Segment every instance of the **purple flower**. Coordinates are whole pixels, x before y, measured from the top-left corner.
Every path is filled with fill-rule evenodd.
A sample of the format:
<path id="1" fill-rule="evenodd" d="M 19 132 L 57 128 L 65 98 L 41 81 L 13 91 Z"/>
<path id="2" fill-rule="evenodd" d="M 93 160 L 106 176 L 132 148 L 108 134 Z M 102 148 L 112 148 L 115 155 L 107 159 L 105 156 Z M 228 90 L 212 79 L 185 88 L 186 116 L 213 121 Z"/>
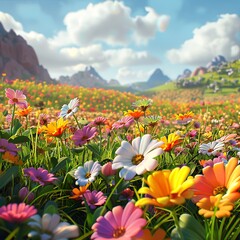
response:
<path id="1" fill-rule="evenodd" d="M 7 142 L 9 141 L 5 139 L 0 139 L 0 153 L 8 152 L 13 155 L 16 156 L 18 151 L 21 149 L 17 148 L 15 144 Z"/>
<path id="2" fill-rule="evenodd" d="M 26 205 L 25 203 L 19 203 L 21 204 L 12 203 L 14 204 L 9 204 L 6 206 L 2 206 L 0 209 L 0 218 L 12 223 L 19 223 L 23 222 L 38 212 L 37 211 L 33 206 Z"/>
<path id="3" fill-rule="evenodd" d="M 24 171 L 24 176 L 29 176 L 32 181 L 37 182 L 41 185 L 43 186 L 47 184 L 52 183 L 57 179 L 53 174 L 48 172 L 47 170 L 40 167 L 37 169 L 31 167 L 29 168 L 25 168 Z"/>
<path id="4" fill-rule="evenodd" d="M 103 192 L 99 191 L 99 192 L 95 190 L 91 192 L 90 190 L 86 190 L 86 191 L 83 196 L 84 196 L 85 199 L 88 205 L 91 209 L 95 209 L 98 205 L 99 206 L 103 205 L 106 201 L 107 197 L 105 196 L 104 196 Z"/>
<path id="5" fill-rule="evenodd" d="M 134 118 L 131 116 L 126 116 L 122 118 L 121 119 L 114 123 L 113 122 L 112 129 L 128 128 L 134 123 Z"/>
<path id="6" fill-rule="evenodd" d="M 83 128 L 76 131 L 73 136 L 72 139 L 73 140 L 75 145 L 77 146 L 81 146 L 88 142 L 89 141 L 96 136 L 97 132 L 97 129 L 95 127 L 85 126 Z"/>
<path id="7" fill-rule="evenodd" d="M 24 187 L 19 190 L 18 195 L 21 201 L 24 201 L 26 197 L 26 201 L 30 203 L 32 200 L 33 202 L 34 196 L 34 195 L 31 191 L 30 193 L 27 187 Z"/>

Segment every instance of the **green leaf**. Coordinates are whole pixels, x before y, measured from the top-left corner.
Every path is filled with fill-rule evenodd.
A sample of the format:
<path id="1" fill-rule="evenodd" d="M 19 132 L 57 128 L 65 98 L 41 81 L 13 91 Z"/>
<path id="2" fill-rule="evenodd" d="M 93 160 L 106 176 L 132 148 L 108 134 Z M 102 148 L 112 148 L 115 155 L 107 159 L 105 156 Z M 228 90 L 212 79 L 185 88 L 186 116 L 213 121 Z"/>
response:
<path id="1" fill-rule="evenodd" d="M 8 115 L 8 111 L 6 110 L 3 111 L 3 116 L 7 117 L 6 116 Z"/>
<path id="2" fill-rule="evenodd" d="M 12 143 L 17 144 L 23 143 L 30 142 L 30 139 L 28 137 L 24 136 L 15 136 L 17 137 L 13 136 L 8 140 L 8 141 Z"/>
<path id="3" fill-rule="evenodd" d="M 57 204 L 53 201 L 48 201 L 45 206 L 44 209 L 44 215 L 45 213 L 52 214 L 58 214 L 58 208 Z"/>
<path id="4" fill-rule="evenodd" d="M 18 166 L 13 166 L 11 167 L 6 171 L 0 175 L 0 189 L 1 189 L 7 185 L 11 180 L 17 176 L 18 176 L 18 175 L 20 171 L 20 167 Z"/>
<path id="5" fill-rule="evenodd" d="M 97 144 L 88 144 L 87 147 L 93 154 L 93 159 L 96 158 L 97 159 L 101 159 L 101 150 L 100 152 Z"/>
<path id="6" fill-rule="evenodd" d="M 20 119 L 14 119 L 13 127 L 12 132 L 13 135 L 15 135 L 19 129 L 20 129 L 22 125 L 19 120 Z"/>
<path id="7" fill-rule="evenodd" d="M 68 157 L 63 157 L 59 159 L 57 165 L 53 168 L 51 172 L 54 173 L 55 173 L 62 169 L 66 169 L 66 165 L 71 161 Z"/>

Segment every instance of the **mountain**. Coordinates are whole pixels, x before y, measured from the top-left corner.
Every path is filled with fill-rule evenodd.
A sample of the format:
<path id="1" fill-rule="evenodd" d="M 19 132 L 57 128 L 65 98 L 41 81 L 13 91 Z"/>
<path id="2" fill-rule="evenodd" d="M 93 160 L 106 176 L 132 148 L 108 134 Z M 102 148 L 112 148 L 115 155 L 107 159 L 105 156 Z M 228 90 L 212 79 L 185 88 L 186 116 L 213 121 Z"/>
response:
<path id="1" fill-rule="evenodd" d="M 108 86 L 108 84 L 106 80 L 102 78 L 92 66 L 88 66 L 84 69 L 86 70 L 80 71 L 78 72 L 69 77 L 70 76 L 60 76 L 59 78 L 59 82 L 65 84 L 77 86 L 90 87 L 96 87 L 103 88 L 107 86 Z"/>
<path id="2" fill-rule="evenodd" d="M 38 82 L 44 81 L 48 83 L 55 82 L 51 78 L 47 70 L 41 65 L 40 65 L 36 54 L 33 48 L 29 45 L 27 43 L 25 39 L 19 35 L 18 35 L 11 29 L 8 33 L 5 29 L 0 21 L 0 73 L 6 73 L 6 78 L 9 80 L 13 80 L 18 78 L 25 79 L 30 79 L 34 78 Z"/>
<path id="3" fill-rule="evenodd" d="M 161 85 L 169 81 L 171 79 L 168 76 L 164 75 L 161 69 L 157 68 L 150 76 L 147 82 L 148 89 L 149 88 L 151 88 L 156 86 Z"/>

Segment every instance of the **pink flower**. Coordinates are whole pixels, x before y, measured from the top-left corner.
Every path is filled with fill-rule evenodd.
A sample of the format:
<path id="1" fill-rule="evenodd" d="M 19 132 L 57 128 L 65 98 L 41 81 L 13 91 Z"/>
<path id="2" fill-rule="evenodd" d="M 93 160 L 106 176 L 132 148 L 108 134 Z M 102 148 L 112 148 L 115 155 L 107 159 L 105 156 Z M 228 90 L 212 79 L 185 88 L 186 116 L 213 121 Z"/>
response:
<path id="1" fill-rule="evenodd" d="M 76 131 L 73 136 L 72 139 L 74 142 L 76 146 L 82 146 L 92 139 L 93 138 L 95 137 L 97 133 L 97 129 L 95 127 L 85 126 L 83 128 Z"/>
<path id="2" fill-rule="evenodd" d="M 13 204 L 9 204 L 6 206 L 2 206 L 0 209 L 0 218 L 12 223 L 19 223 L 23 222 L 31 217 L 37 213 L 37 211 L 34 206 L 30 206 L 25 204 L 26 203 L 22 203 L 18 204 L 14 203 Z"/>
<path id="3" fill-rule="evenodd" d="M 34 167 L 29 167 L 31 168 L 25 168 L 24 171 L 24 176 L 29 176 L 32 181 L 37 182 L 41 185 L 43 186 L 47 184 L 52 183 L 58 179 L 51 173 L 50 173 L 46 170 L 42 168 L 35 169 Z"/>
<path id="4" fill-rule="evenodd" d="M 126 116 L 122 118 L 121 119 L 114 123 L 113 122 L 112 129 L 128 128 L 134 123 L 134 118 L 131 116 Z"/>
<path id="5" fill-rule="evenodd" d="M 1 140 L 0 138 L 0 153 L 8 152 L 13 155 L 16 156 L 18 151 L 21 149 L 17 148 L 15 144 L 7 142 L 9 141 L 7 140 L 2 138 Z"/>
<path id="6" fill-rule="evenodd" d="M 91 192 L 90 190 L 86 190 L 86 191 L 83 195 L 88 205 L 91 209 L 95 209 L 98 205 L 99 206 L 103 205 L 106 201 L 107 197 L 103 195 L 103 192 L 99 191 L 99 192 L 95 190 Z"/>
<path id="7" fill-rule="evenodd" d="M 100 240 L 106 239 L 113 240 L 117 239 L 120 240 L 130 240 L 134 237 L 143 235 L 142 228 L 146 225 L 147 221 L 142 217 L 143 212 L 140 208 L 136 207 L 133 202 L 128 202 L 124 209 L 121 206 L 117 206 L 112 209 L 112 211 L 109 211 L 103 216 L 98 217 L 95 224 L 91 227 L 94 232 L 91 237 L 91 239 Z"/>
<path id="8" fill-rule="evenodd" d="M 24 95 L 22 91 L 18 90 L 14 91 L 14 90 L 10 88 L 6 88 L 8 89 L 5 89 L 5 96 L 9 99 L 8 103 L 12 105 L 15 104 L 20 107 L 23 108 L 27 108 L 28 104 L 26 100 L 25 101 L 26 97 L 25 95 Z"/>
<path id="9" fill-rule="evenodd" d="M 102 166 L 101 171 L 104 176 L 111 176 L 116 175 L 114 174 L 118 171 L 112 169 L 112 162 L 108 162 Z"/>
<path id="10" fill-rule="evenodd" d="M 30 203 L 32 200 L 33 202 L 34 196 L 34 195 L 31 191 L 30 193 L 27 187 L 24 187 L 20 189 L 18 193 L 18 195 L 21 201 L 24 201 L 26 198 L 26 201 Z"/>

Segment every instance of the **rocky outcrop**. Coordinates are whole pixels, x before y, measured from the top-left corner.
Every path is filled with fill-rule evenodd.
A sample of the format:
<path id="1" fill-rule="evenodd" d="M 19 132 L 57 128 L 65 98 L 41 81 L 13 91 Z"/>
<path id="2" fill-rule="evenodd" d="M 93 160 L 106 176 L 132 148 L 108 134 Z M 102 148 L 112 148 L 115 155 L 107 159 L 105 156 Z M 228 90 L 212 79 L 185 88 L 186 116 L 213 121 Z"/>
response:
<path id="1" fill-rule="evenodd" d="M 182 74 L 177 77 L 177 80 L 181 80 L 187 78 L 191 76 L 192 71 L 188 69 L 185 69 Z"/>
<path id="2" fill-rule="evenodd" d="M 208 70 L 204 67 L 199 67 L 197 68 L 192 72 L 191 77 L 202 75 L 206 73 L 207 71 Z"/>
<path id="3" fill-rule="evenodd" d="M 22 79 L 33 79 L 33 78 L 37 81 L 53 82 L 47 70 L 41 65 L 40 65 L 36 54 L 33 48 L 29 45 L 27 43 L 25 39 L 19 35 L 18 35 L 11 29 L 8 33 L 4 28 L 0 21 L 0 73 L 6 73 L 6 79 L 12 80 L 17 78 Z"/>

